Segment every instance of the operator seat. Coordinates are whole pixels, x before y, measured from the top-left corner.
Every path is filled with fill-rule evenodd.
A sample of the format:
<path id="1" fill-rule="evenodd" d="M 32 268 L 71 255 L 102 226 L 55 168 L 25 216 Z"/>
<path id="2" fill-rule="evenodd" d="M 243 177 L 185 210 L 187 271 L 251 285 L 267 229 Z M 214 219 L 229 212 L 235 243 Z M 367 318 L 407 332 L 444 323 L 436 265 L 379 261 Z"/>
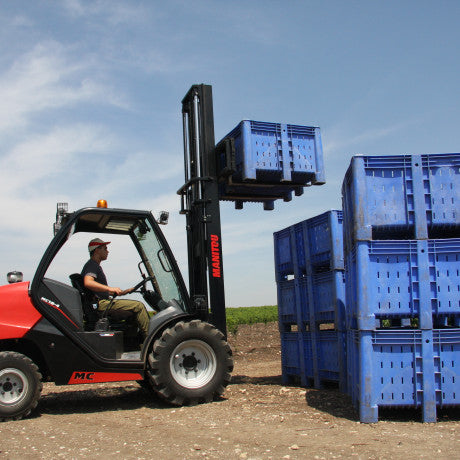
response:
<path id="1" fill-rule="evenodd" d="M 84 321 L 84 327 L 85 331 L 94 331 L 96 326 L 97 321 L 103 317 L 104 313 L 97 310 L 97 299 L 93 292 L 85 287 L 82 275 L 77 272 L 69 276 L 72 286 L 78 290 L 81 296 Z M 112 331 L 122 331 L 125 350 L 138 350 L 139 346 L 138 330 L 134 322 L 134 316 L 129 312 L 111 312 L 109 310 L 106 316 L 109 320 L 109 329 Z"/>
<path id="2" fill-rule="evenodd" d="M 85 326 L 85 330 L 91 331 L 94 330 L 96 322 L 100 319 L 100 316 L 95 304 L 96 304 L 96 298 L 93 292 L 88 289 L 84 286 L 83 279 L 82 275 L 78 273 L 74 273 L 69 276 L 72 286 L 78 290 L 80 294 L 82 303 L 84 320 Z"/>

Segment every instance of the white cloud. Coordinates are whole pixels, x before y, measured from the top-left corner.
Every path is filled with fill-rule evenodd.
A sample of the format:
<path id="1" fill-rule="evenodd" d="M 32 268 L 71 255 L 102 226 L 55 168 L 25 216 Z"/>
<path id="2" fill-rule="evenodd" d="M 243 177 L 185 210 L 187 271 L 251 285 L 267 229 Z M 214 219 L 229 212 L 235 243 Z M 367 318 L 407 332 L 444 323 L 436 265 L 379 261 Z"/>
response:
<path id="1" fill-rule="evenodd" d="M 177 177 L 181 176 L 183 169 L 183 161 L 181 157 L 168 155 L 162 152 L 154 151 L 150 152 L 141 152 L 127 153 L 123 162 L 113 166 L 106 182 L 105 190 L 109 193 L 124 189 L 128 191 L 134 188 L 140 191 L 144 185 L 156 183 L 174 178 L 174 184 L 177 184 Z"/>
<path id="2" fill-rule="evenodd" d="M 72 49 L 67 48 L 53 41 L 49 41 L 38 44 L 29 52 L 18 57 L 10 68 L 5 71 L 0 77 L 0 99 L 2 103 L 0 107 L 0 132 L 28 124 L 31 116 L 44 111 L 72 106 L 83 102 L 111 104 L 117 106 L 126 107 L 126 101 L 111 88 L 93 79 L 91 69 L 92 63 L 90 59 L 75 59 Z"/>
<path id="3" fill-rule="evenodd" d="M 10 21 L 10 26 L 15 27 L 30 27 L 34 25 L 33 21 L 28 17 L 24 15 L 20 14 L 13 17 Z"/>
<path id="4" fill-rule="evenodd" d="M 31 185 L 45 181 L 50 175 L 62 173 L 61 184 L 65 185 L 68 178 L 68 166 L 73 157 L 83 152 L 90 152 L 94 155 L 107 153 L 114 141 L 104 128 L 95 126 L 76 124 L 77 125 L 56 127 L 46 134 L 35 135 L 22 142 L 18 142 L 10 151 L 0 158 L 0 189 L 4 198 L 15 194 L 21 190 L 28 189 Z"/>
<path id="5" fill-rule="evenodd" d="M 332 128 L 328 134 L 328 139 L 326 144 L 325 142 L 325 150 L 328 155 L 334 155 L 343 154 L 343 150 L 349 150 L 366 142 L 379 140 L 402 130 L 407 126 L 409 122 L 402 122 L 384 127 L 371 129 L 358 132 L 354 135 L 350 135 L 350 129 L 343 129 L 339 127 Z"/>
<path id="6" fill-rule="evenodd" d="M 194 3 L 178 1 L 160 2 L 149 1 L 145 2 L 130 2 L 111 0 L 84 1 L 80 0 L 65 0 L 62 4 L 65 11 L 74 22 L 84 22 L 84 30 L 88 32 L 88 36 L 94 35 L 98 37 L 97 43 L 91 43 L 93 49 L 101 60 L 100 65 L 120 69 L 131 69 L 139 76 L 139 71 L 150 75 L 201 72 L 216 68 L 216 58 L 212 46 L 203 54 L 203 45 L 198 44 L 193 52 L 184 52 L 192 43 L 196 43 L 201 34 L 196 32 L 196 28 L 205 30 L 209 33 L 222 34 L 224 29 L 222 23 L 228 24 L 235 14 L 233 6 L 230 15 L 224 13 L 215 19 L 215 6 L 202 2 Z M 262 27 L 266 30 L 265 39 L 271 36 L 266 25 Z M 85 48 L 86 37 L 82 37 L 80 47 Z M 192 22 L 188 19 L 193 15 L 201 18 Z M 241 15 L 237 14 L 236 24 L 240 23 Z M 232 39 L 235 32 L 232 27 Z M 221 60 L 223 56 L 219 55 L 217 59 Z M 251 18 L 244 21 L 251 23 Z M 219 8 L 226 7 L 223 3 Z M 251 24 L 250 30 L 255 27 Z M 203 29 L 202 24 L 207 25 Z"/>
<path id="7" fill-rule="evenodd" d="M 147 20 L 145 8 L 138 4 L 136 6 L 131 2 L 127 3 L 114 0 L 100 0 L 85 2 L 78 0 L 66 0 L 61 3 L 69 14 L 76 18 L 87 17 L 97 17 L 106 21 L 113 26 L 122 24 L 133 25 L 143 23 Z"/>
<path id="8" fill-rule="evenodd" d="M 124 95 L 116 92 L 113 87 L 94 77 L 95 60 L 90 54 L 77 59 L 75 49 L 53 41 L 43 41 L 24 54 L 18 56 L 0 74 L 0 98 L 2 102 L 0 109 L 0 203 L 3 214 L 9 216 L 0 223 L 0 232 L 7 232 L 19 228 L 29 235 L 28 241 L 42 238 L 41 231 L 51 225 L 55 202 L 68 200 L 74 194 L 85 202 L 86 184 L 82 181 L 78 182 L 91 168 L 85 157 L 104 155 L 119 149 L 119 141 L 109 128 L 98 122 L 91 122 L 91 105 L 126 107 Z M 80 122 L 80 114 L 74 110 L 83 108 L 86 112 L 88 121 Z M 74 113 L 67 123 L 61 113 Z M 31 234 L 31 221 L 36 230 Z"/>

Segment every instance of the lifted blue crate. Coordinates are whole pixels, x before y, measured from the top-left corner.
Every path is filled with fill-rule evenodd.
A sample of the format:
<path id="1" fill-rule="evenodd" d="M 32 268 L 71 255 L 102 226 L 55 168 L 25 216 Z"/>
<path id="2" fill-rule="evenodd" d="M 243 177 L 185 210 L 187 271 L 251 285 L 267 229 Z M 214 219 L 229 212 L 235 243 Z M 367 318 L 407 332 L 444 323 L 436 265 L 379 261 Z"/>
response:
<path id="1" fill-rule="evenodd" d="M 422 408 L 423 422 L 436 422 L 436 407 L 460 405 L 460 329 L 444 329 L 439 330 L 395 330 L 367 331 L 349 330 L 347 334 L 347 371 L 348 375 L 347 390 L 359 412 L 361 422 L 368 423 L 378 422 L 378 407 L 407 407 Z"/>
<path id="2" fill-rule="evenodd" d="M 303 194 L 304 187 L 324 184 L 324 165 L 320 129 L 315 127 L 244 120 L 216 145 L 216 152 L 219 168 L 219 196 L 221 200 L 234 201 L 237 209 L 242 209 L 244 202 L 262 202 L 266 210 L 274 209 L 274 201 L 280 199 L 290 201 L 294 193 L 297 197 Z"/>
<path id="3" fill-rule="evenodd" d="M 349 252 L 356 240 L 387 239 L 414 239 L 441 238 L 443 233 L 449 232 L 450 237 L 460 237 L 460 153 L 446 154 L 403 155 L 389 156 L 354 156 L 344 179 L 342 188 L 344 217 L 345 250 Z"/>
<path id="4" fill-rule="evenodd" d="M 358 241 L 346 259 L 346 289 L 347 321 L 348 327 L 364 330 L 372 330 L 376 328 L 376 319 L 397 317 L 402 318 L 417 318 L 420 329 L 433 329 L 433 316 L 436 324 L 440 318 L 460 316 L 460 239 L 437 239 L 435 240 L 402 240 Z"/>
<path id="5" fill-rule="evenodd" d="M 300 277 L 312 274 L 319 271 L 336 270 L 344 269 L 343 252 L 343 237 L 342 226 L 343 216 L 341 210 L 332 210 L 306 220 L 274 233 L 275 272 L 277 281 L 281 281 L 290 276 Z"/>
<path id="6" fill-rule="evenodd" d="M 234 141 L 235 153 L 233 178 L 235 182 L 245 182 L 250 181 L 294 183 L 303 185 L 320 184 L 324 183 L 324 172 L 323 155 L 320 130 L 318 127 L 311 127 L 288 124 L 243 120 L 223 139 L 231 137 Z"/>

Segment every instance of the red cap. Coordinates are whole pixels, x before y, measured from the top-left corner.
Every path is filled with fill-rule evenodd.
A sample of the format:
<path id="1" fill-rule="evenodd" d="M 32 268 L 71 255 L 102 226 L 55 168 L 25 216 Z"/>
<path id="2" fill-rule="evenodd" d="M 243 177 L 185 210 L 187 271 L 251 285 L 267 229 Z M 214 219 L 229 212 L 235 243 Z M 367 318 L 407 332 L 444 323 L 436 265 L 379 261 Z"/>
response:
<path id="1" fill-rule="evenodd" d="M 102 240 L 98 238 L 94 238 L 96 239 L 91 240 L 88 245 L 88 249 L 90 253 L 99 247 L 102 246 L 109 244 L 111 243 L 109 242 L 105 242 Z"/>

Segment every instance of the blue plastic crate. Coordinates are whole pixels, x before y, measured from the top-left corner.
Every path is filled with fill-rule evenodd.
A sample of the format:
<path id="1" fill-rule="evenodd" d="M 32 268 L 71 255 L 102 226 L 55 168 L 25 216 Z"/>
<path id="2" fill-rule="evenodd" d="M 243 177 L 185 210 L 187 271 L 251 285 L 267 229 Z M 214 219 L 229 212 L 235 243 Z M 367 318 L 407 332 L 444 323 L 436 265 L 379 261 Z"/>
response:
<path id="1" fill-rule="evenodd" d="M 300 380 L 300 384 L 305 387 L 313 386 L 320 389 L 326 381 L 338 383 L 341 390 L 345 392 L 346 384 L 346 340 L 345 333 L 333 330 L 324 330 L 312 332 L 287 332 L 281 333 L 282 371 L 283 383 L 291 383 L 293 379 Z"/>
<path id="2" fill-rule="evenodd" d="M 313 294 L 315 321 L 319 323 L 328 322 L 334 322 L 338 330 L 343 330 L 345 323 L 345 275 L 343 270 L 333 270 L 312 275 L 313 285 Z"/>
<path id="3" fill-rule="evenodd" d="M 287 124 L 242 120 L 224 139 L 233 138 L 235 151 L 233 181 L 238 182 L 245 182 L 250 181 L 294 183 L 304 185 L 320 184 L 324 183 L 324 167 L 320 128 Z"/>
<path id="4" fill-rule="evenodd" d="M 347 391 L 359 413 L 361 422 L 368 423 L 378 422 L 378 407 L 409 407 L 422 408 L 424 422 L 436 422 L 436 407 L 460 405 L 460 329 L 445 330 L 399 330 L 365 331 L 349 330 L 347 334 L 347 372 L 348 376 Z"/>
<path id="5" fill-rule="evenodd" d="M 280 327 L 281 330 L 284 330 L 284 324 L 298 324 L 303 329 L 302 323 L 310 321 L 310 317 L 308 305 L 308 294 L 307 279 L 293 279 L 291 280 L 283 281 L 277 284 L 278 315 Z M 286 329 L 290 330 L 290 326 Z"/>
<path id="6" fill-rule="evenodd" d="M 365 330 L 372 330 L 376 328 L 376 320 L 394 317 L 417 318 L 421 329 L 433 329 L 433 315 L 437 320 L 451 316 L 460 317 L 460 239 L 406 240 L 358 241 L 346 259 L 346 298 L 348 327 Z"/>
<path id="7" fill-rule="evenodd" d="M 439 232 L 446 231 L 458 232 L 449 236 L 459 236 L 460 222 L 460 153 L 447 154 L 402 155 L 392 156 L 354 156 L 343 182 L 342 190 L 343 200 L 345 245 L 346 251 L 350 250 L 356 240 L 386 239 L 421 239 L 442 237 Z"/>
<path id="8" fill-rule="evenodd" d="M 320 270 L 324 271 L 344 269 L 343 252 L 343 216 L 341 210 L 332 210 L 301 222 L 274 233 L 274 246 L 276 281 L 282 281 L 291 276 L 300 277 L 312 274 Z"/>
<path id="9" fill-rule="evenodd" d="M 312 380 L 315 387 L 320 387 L 324 381 L 340 382 L 341 391 L 345 389 L 346 376 L 345 372 L 346 348 L 346 337 L 344 332 L 329 330 L 324 330 L 316 332 L 316 337 L 313 339 L 313 334 L 309 333 L 305 334 L 304 348 L 305 352 L 304 359 L 308 362 L 314 361 L 313 348 L 314 343 L 316 342 L 316 354 L 317 366 L 306 367 L 307 377 Z M 319 385 L 315 385 L 315 373 L 317 373 Z"/>
<path id="10" fill-rule="evenodd" d="M 282 374 L 282 379 L 284 384 L 291 382 L 293 378 L 298 378 L 305 373 L 304 370 L 304 362 L 301 369 L 301 356 L 304 354 L 301 351 L 302 343 L 301 338 L 298 333 L 292 332 L 281 332 L 281 352 Z"/>
<path id="11" fill-rule="evenodd" d="M 300 330 L 312 329 L 318 323 L 335 323 L 335 327 L 339 330 L 345 330 L 345 284 L 344 273 L 341 269 L 316 274 L 306 277 L 282 281 L 277 284 L 278 307 L 280 330 L 290 330 L 290 324 L 296 324 Z"/>

